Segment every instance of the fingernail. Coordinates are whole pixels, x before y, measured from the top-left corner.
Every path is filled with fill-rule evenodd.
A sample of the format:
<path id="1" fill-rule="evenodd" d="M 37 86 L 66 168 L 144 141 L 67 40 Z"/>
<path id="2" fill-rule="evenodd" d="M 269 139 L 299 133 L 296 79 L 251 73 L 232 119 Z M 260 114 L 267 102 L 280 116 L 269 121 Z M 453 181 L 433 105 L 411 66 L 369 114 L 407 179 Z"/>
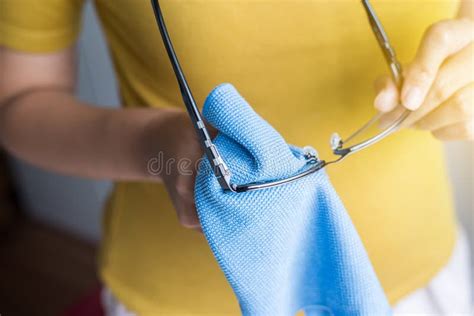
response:
<path id="1" fill-rule="evenodd" d="M 409 90 L 405 93 L 405 97 L 403 99 L 403 103 L 405 107 L 411 110 L 415 110 L 420 107 L 423 101 L 423 97 L 421 89 L 417 87 L 412 87 L 408 89 Z"/>
<path id="2" fill-rule="evenodd" d="M 392 97 L 393 97 L 391 93 L 387 91 L 381 91 L 376 97 L 374 101 L 374 104 L 377 109 L 383 112 L 387 112 L 391 110 L 392 101 Z"/>

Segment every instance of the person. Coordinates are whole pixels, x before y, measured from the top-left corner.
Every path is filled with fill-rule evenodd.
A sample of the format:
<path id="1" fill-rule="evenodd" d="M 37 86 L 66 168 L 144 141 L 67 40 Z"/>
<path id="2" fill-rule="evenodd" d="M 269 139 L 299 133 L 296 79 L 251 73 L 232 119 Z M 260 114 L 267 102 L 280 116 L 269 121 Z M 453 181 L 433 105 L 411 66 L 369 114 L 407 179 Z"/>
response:
<path id="1" fill-rule="evenodd" d="M 80 27 L 82 0 L 2 0 L 0 14 L 0 142 L 9 152 L 40 167 L 76 176 L 117 181 L 104 217 L 104 235 L 99 263 L 106 308 L 110 315 L 124 313 L 143 315 L 231 315 L 239 313 L 238 305 L 199 229 L 193 195 L 194 175 L 192 165 L 183 173 L 175 163 L 157 173 L 150 170 L 149 161 L 163 154 L 162 161 L 198 160 L 203 154 L 181 100 L 179 91 L 157 29 L 149 1 L 95 1 L 117 73 L 123 109 L 103 109 L 75 98 L 76 58 L 75 43 Z M 399 91 L 386 74 L 375 81 L 375 109 L 386 113 L 385 120 L 404 107 L 412 111 L 404 129 L 328 170 L 333 183 L 345 204 L 366 248 L 381 283 L 396 311 L 450 313 L 465 311 L 468 288 L 465 265 L 468 252 L 455 219 L 442 153 L 442 140 L 473 140 L 473 3 L 466 1 L 375 1 L 374 5 L 404 66 L 404 83 Z M 162 7 L 177 52 L 196 98 L 201 106 L 209 90 L 221 82 L 232 82 L 250 104 L 293 145 L 315 145 L 322 157 L 329 157 L 328 136 L 335 130 L 346 136 L 371 116 L 372 81 L 380 74 L 388 73 L 360 3 L 353 1 L 180 1 L 163 0 Z"/>

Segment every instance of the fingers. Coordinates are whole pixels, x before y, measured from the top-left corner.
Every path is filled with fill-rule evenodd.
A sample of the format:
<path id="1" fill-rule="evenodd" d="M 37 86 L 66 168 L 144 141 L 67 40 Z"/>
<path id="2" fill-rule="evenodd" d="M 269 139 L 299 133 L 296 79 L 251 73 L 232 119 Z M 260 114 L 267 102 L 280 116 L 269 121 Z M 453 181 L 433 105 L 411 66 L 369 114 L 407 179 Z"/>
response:
<path id="1" fill-rule="evenodd" d="M 176 202 L 175 207 L 177 214 L 179 223 L 185 228 L 196 229 L 200 229 L 200 224 L 195 205 L 193 200 L 186 201 L 182 199 L 177 203 Z"/>
<path id="2" fill-rule="evenodd" d="M 389 112 L 393 110 L 398 104 L 398 100 L 399 96 L 397 87 L 393 81 L 389 76 L 385 75 L 378 78 L 375 82 L 374 87 L 376 92 L 376 96 L 374 100 L 374 105 L 376 109 L 382 112 Z"/>
<path id="3" fill-rule="evenodd" d="M 172 195 L 172 200 L 175 206 L 179 222 L 183 227 L 200 230 L 200 224 L 195 205 L 194 198 L 194 177 L 189 175 L 178 177 L 174 191 Z"/>
<path id="4" fill-rule="evenodd" d="M 423 101 L 423 105 L 412 113 L 403 124 L 405 126 L 410 126 L 432 111 L 441 104 L 446 101 L 458 91 L 469 84 L 474 81 L 474 76 L 472 72 L 474 65 L 474 60 L 472 57 L 474 53 L 474 45 L 470 44 L 457 54 L 446 61 L 438 72 L 435 81 L 431 87 L 425 100 Z"/>
<path id="5" fill-rule="evenodd" d="M 438 22 L 430 27 L 425 34 L 423 38 L 414 60 L 404 71 L 404 81 L 401 93 L 401 101 L 404 106 L 411 110 L 417 110 L 422 104 L 437 76 L 439 68 L 446 58 L 461 50 L 474 40 L 474 22 L 467 19 L 461 19 L 459 20 L 450 20 Z"/>
<path id="6" fill-rule="evenodd" d="M 458 91 L 438 107 L 416 123 L 416 127 L 421 129 L 433 131 L 452 125 L 470 120 L 474 117 L 474 106 L 473 102 L 474 98 L 474 83 L 471 83 Z"/>
<path id="7" fill-rule="evenodd" d="M 447 126 L 436 130 L 432 132 L 433 136 L 439 139 L 444 141 L 457 140 L 474 140 L 474 122 L 472 119 L 471 121 L 463 122 L 452 125 Z"/>
<path id="8" fill-rule="evenodd" d="M 176 204 L 175 203 L 175 207 L 180 225 L 186 228 L 193 229 L 200 231 L 201 227 L 194 202 L 193 201 L 186 202 L 182 200 Z"/>

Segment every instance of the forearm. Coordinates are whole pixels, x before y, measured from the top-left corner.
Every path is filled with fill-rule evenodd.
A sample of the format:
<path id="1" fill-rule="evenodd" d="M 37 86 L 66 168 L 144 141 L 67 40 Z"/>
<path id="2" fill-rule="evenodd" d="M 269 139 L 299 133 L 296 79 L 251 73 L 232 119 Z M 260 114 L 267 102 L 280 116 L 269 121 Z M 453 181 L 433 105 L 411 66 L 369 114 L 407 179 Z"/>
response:
<path id="1" fill-rule="evenodd" d="M 151 150 L 144 136 L 146 128 L 152 121 L 159 122 L 162 111 L 150 109 L 107 109 L 95 107 L 79 102 L 69 92 L 57 90 L 39 90 L 30 92 L 11 100 L 8 104 L 0 107 L 0 141 L 8 151 L 26 161 L 50 170 L 90 178 L 122 180 L 142 180 L 151 178 L 147 172 L 146 163 L 151 154 Z"/>

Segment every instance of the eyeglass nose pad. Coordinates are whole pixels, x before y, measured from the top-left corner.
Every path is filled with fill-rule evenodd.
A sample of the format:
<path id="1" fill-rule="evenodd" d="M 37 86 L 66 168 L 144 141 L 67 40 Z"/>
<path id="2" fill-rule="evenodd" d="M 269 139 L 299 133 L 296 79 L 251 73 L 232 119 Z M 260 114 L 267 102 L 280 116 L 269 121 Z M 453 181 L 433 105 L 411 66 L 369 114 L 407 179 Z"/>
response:
<path id="1" fill-rule="evenodd" d="M 306 160 L 318 160 L 318 152 L 311 146 L 306 146 L 304 147 L 303 148 L 303 155 Z"/>
<path id="2" fill-rule="evenodd" d="M 331 149 L 334 151 L 340 148 L 343 144 L 343 142 L 341 136 L 337 133 L 333 133 L 331 136 L 330 141 Z"/>

